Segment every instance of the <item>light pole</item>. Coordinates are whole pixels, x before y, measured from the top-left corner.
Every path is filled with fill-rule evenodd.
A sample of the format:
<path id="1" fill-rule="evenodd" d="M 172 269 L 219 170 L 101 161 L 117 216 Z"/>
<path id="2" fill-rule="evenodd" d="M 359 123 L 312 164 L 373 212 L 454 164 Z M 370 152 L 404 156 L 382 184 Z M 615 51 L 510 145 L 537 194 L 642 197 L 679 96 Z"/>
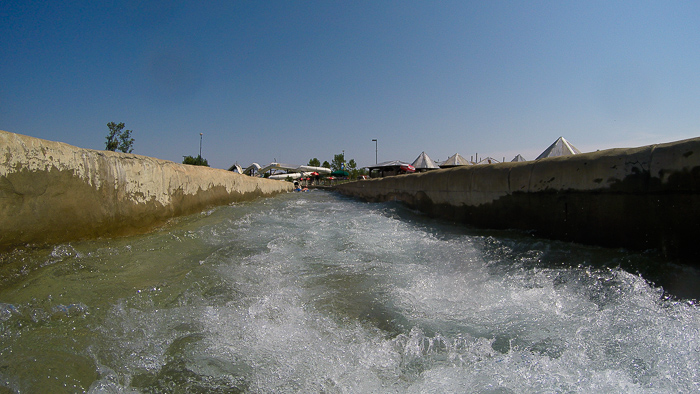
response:
<path id="1" fill-rule="evenodd" d="M 200 144 L 199 157 L 201 158 L 202 145 L 202 141 L 203 133 L 200 133 Z"/>
<path id="2" fill-rule="evenodd" d="M 375 164 L 379 163 L 378 162 L 377 156 L 377 152 L 378 140 L 376 139 L 372 139 L 373 142 L 375 142 Z"/>

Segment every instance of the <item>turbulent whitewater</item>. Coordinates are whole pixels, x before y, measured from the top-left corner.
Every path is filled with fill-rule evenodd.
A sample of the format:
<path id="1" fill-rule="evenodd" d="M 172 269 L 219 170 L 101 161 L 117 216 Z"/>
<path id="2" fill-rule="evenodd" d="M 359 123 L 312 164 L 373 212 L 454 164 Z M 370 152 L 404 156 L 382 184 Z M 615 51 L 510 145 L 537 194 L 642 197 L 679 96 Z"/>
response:
<path id="1" fill-rule="evenodd" d="M 328 393 L 479 392 L 686 392 L 700 390 L 700 311 L 696 304 L 697 270 L 663 261 L 652 252 L 636 253 L 541 240 L 524 233 L 480 231 L 433 220 L 396 204 L 370 204 L 322 191 L 310 191 L 227 206 L 180 219 L 149 235 L 65 244 L 46 249 L 26 248 L 0 257 L 0 387 L 19 392 L 324 392 Z"/>

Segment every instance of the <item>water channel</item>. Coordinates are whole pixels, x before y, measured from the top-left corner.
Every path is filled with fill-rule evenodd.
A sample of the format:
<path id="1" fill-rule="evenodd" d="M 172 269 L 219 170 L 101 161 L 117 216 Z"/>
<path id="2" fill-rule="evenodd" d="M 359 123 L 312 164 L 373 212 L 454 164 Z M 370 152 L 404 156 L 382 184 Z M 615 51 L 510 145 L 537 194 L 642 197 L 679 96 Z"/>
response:
<path id="1" fill-rule="evenodd" d="M 700 388 L 700 310 L 696 303 L 700 289 L 697 269 L 666 261 L 653 252 L 632 252 L 538 239 L 521 232 L 479 230 L 435 220 L 394 203 L 368 203 L 317 190 L 226 206 L 178 219 L 147 235 L 61 244 L 46 248 L 25 248 L 0 256 L 0 392 L 82 392 L 105 393 L 200 392 L 205 393 L 252 392 L 399 393 L 410 392 L 697 392 Z"/>

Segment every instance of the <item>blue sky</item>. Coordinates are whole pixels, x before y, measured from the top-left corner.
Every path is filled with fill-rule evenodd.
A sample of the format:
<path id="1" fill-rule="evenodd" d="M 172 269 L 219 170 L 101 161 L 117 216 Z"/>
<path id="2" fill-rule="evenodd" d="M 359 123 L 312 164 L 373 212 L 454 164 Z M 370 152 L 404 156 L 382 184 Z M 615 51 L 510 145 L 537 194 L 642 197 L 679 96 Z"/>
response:
<path id="1" fill-rule="evenodd" d="M 532 160 L 561 135 L 584 152 L 617 147 L 633 147 L 700 136 L 700 1 L 263 1 L 128 1 L 111 3 L 90 1 L 3 1 L 0 5 L 0 129 L 88 148 L 104 149 L 108 121 L 124 122 L 135 138 L 134 153 L 181 162 L 184 155 L 197 155 L 202 132 L 202 154 L 213 167 L 227 168 L 232 164 L 280 162 L 305 165 L 311 157 L 329 161 L 343 151 L 361 166 L 374 164 L 376 138 L 379 161 L 396 160 L 412 161 L 423 151 L 437 161 L 454 154 L 511 160 L 518 153 Z"/>

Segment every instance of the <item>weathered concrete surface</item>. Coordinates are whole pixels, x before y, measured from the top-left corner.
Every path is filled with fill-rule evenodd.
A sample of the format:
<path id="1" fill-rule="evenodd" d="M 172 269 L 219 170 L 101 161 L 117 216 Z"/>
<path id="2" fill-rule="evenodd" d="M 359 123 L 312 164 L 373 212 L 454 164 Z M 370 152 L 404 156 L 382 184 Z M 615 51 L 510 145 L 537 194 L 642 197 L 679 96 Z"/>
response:
<path id="1" fill-rule="evenodd" d="M 254 178 L 222 170 L 180 164 L 139 155 L 84 149 L 57 142 L 53 142 L 7 132 L 0 130 L 0 252 L 19 245 L 61 242 L 85 238 L 119 235 L 146 231 L 176 216 L 197 212 L 207 207 L 272 195 L 293 190 L 290 182 Z"/>
<path id="2" fill-rule="evenodd" d="M 670 256 L 700 257 L 700 138 L 678 142 L 627 149 L 615 149 L 564 157 L 544 159 L 533 162 L 507 163 L 462 167 L 423 173 L 360 181 L 337 186 L 338 192 L 371 201 L 398 200 L 430 214 L 484 228 L 530 230 L 539 236 L 607 246 L 637 249 L 659 249 Z"/>

